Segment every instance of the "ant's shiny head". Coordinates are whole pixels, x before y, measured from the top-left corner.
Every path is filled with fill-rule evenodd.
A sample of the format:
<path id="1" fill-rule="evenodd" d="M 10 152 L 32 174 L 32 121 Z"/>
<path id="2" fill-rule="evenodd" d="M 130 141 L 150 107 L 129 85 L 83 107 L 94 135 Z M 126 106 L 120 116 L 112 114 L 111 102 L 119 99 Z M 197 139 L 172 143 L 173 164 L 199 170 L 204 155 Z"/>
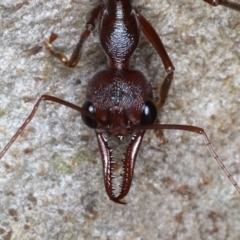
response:
<path id="1" fill-rule="evenodd" d="M 95 129 L 100 150 L 102 156 L 105 186 L 107 193 L 110 199 L 118 203 L 122 203 L 121 199 L 127 195 L 131 185 L 133 174 L 134 165 L 136 158 L 145 130 L 133 130 L 136 127 L 151 125 L 156 121 L 157 115 L 157 109 L 152 99 L 153 97 L 151 84 L 141 72 L 135 70 L 123 69 L 118 70 L 114 69 L 108 69 L 96 73 L 89 82 L 87 92 L 87 99 L 82 107 L 86 111 L 92 115 L 88 116 L 82 113 L 82 118 L 85 124 L 89 127 Z M 118 138 L 120 144 L 124 138 L 131 137 L 124 151 L 123 158 L 123 165 L 122 180 L 120 192 L 116 195 L 113 185 L 115 160 L 113 148 L 109 142 L 109 136 L 114 136 Z"/>
<path id="2" fill-rule="evenodd" d="M 155 105 L 152 100 L 153 97 L 151 84 L 141 72 L 135 70 L 121 69 L 123 70 L 109 69 L 98 72 L 93 76 L 89 83 L 87 93 L 87 99 L 82 107 L 105 124 L 102 126 L 92 119 L 82 114 L 82 119 L 87 126 L 95 129 L 104 128 L 109 135 L 128 135 L 131 128 L 131 126 L 140 125 L 150 125 L 154 123 L 157 117 L 157 110 Z"/>

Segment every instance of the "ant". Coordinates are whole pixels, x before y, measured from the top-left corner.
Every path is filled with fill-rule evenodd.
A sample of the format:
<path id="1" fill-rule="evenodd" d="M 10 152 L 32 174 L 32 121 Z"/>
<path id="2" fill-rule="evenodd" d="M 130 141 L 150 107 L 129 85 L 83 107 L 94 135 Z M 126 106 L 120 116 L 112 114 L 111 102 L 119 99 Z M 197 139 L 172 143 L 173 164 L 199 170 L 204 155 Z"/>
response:
<path id="1" fill-rule="evenodd" d="M 83 122 L 90 128 L 95 130 L 96 135 L 102 159 L 105 188 L 108 196 L 111 200 L 117 203 L 124 204 L 122 200 L 128 193 L 132 182 L 135 163 L 140 146 L 146 130 L 152 129 L 159 131 L 161 136 L 164 129 L 171 129 L 188 131 L 197 133 L 203 135 L 207 146 L 211 154 L 221 168 L 240 194 L 240 188 L 215 152 L 204 129 L 196 126 L 172 124 L 159 124 L 155 123 L 158 115 L 158 111 L 162 108 L 167 99 L 169 90 L 173 79 L 174 71 L 174 67 L 159 36 L 151 25 L 132 5 L 130 0 L 105 0 L 92 9 L 87 16 L 87 20 L 86 27 L 81 36 L 69 60 L 64 54 L 55 51 L 51 46 L 58 36 L 52 33 L 48 41 L 43 42 L 50 53 L 68 67 L 74 68 L 80 60 L 83 47 L 85 42 L 98 23 L 100 43 L 108 59 L 108 68 L 95 73 L 89 82 L 87 89 L 86 100 L 81 107 L 75 105 L 50 95 L 43 95 L 39 98 L 32 111 L 25 121 L 8 143 L 0 154 L 1 159 L 5 153 L 34 116 L 39 106 L 42 101 L 49 101 L 61 104 L 76 110 L 81 113 Z M 130 69 L 130 60 L 138 45 L 140 34 L 140 29 L 152 45 L 160 57 L 163 63 L 166 72 L 166 76 L 158 91 L 161 99 L 156 103 L 153 102 L 153 90 L 151 84 L 141 71 Z M 109 145 L 108 141 L 110 137 L 115 137 L 121 141 L 128 136 L 132 138 L 128 145 L 124 154 L 123 164 L 122 183 L 120 191 L 117 195 L 113 186 L 113 174 L 115 162 L 113 156 L 113 150 Z M 222 5 L 240 11 L 240 4 L 229 2 L 225 0 L 203 0 L 213 6 Z"/>

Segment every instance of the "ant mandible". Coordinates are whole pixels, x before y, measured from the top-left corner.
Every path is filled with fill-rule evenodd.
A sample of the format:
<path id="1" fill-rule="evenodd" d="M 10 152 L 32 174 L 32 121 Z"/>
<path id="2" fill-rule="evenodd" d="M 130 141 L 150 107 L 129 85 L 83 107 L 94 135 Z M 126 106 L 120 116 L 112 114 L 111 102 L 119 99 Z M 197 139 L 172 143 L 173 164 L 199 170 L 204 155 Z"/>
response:
<path id="1" fill-rule="evenodd" d="M 1 159 L 5 153 L 31 120 L 40 105 L 41 101 L 50 101 L 58 103 L 74 109 L 80 112 L 84 123 L 89 127 L 95 130 L 102 159 L 105 188 L 108 195 L 111 200 L 117 203 L 125 203 L 121 201 L 128 193 L 131 185 L 136 158 L 144 135 L 146 130 L 151 129 L 161 131 L 164 129 L 172 129 L 183 130 L 198 133 L 204 136 L 208 149 L 226 175 L 240 194 L 240 188 L 215 152 L 204 130 L 195 126 L 171 124 L 155 124 L 158 113 L 166 101 L 173 77 L 174 67 L 167 53 L 161 40 L 156 32 L 149 22 L 133 7 L 130 0 L 104 0 L 104 2 L 96 6 L 87 16 L 86 28 L 82 35 L 69 60 L 64 54 L 54 51 L 51 44 L 58 37 L 53 33 L 48 41 L 45 41 L 45 45 L 52 55 L 57 58 L 68 67 L 72 68 L 76 66 L 80 59 L 83 46 L 90 34 L 95 28 L 97 21 L 99 26 L 99 36 L 101 45 L 108 59 L 108 68 L 97 72 L 91 79 L 88 84 L 86 99 L 87 99 L 81 107 L 75 105 L 58 98 L 47 95 L 42 95 L 38 100 L 29 116 L 4 148 L 0 155 Z M 159 90 L 160 100 L 155 104 L 153 101 L 153 93 L 151 84 L 141 71 L 129 69 L 130 58 L 137 48 L 140 36 L 140 29 L 157 52 L 162 61 L 167 74 Z M 126 148 L 122 178 L 122 183 L 120 193 L 116 196 L 113 186 L 113 174 L 114 166 L 113 151 L 108 143 L 108 137 L 117 137 L 120 141 L 127 136 L 131 136 L 131 141 Z M 240 11 L 240 4 L 229 2 L 225 0 L 203 0 L 213 6 L 222 5 Z"/>

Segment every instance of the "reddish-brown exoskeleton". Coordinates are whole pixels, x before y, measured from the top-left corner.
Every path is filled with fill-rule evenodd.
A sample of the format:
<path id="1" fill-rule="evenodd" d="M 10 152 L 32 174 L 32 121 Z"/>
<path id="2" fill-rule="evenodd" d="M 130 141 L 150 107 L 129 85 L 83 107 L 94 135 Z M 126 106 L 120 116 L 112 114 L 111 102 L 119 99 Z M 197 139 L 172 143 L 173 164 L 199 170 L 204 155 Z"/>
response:
<path id="1" fill-rule="evenodd" d="M 240 194 L 240 188 L 214 151 L 204 130 L 195 126 L 171 124 L 154 124 L 156 120 L 158 111 L 164 104 L 167 98 L 169 89 L 173 78 L 174 67 L 157 33 L 147 20 L 133 7 L 130 0 L 105 0 L 104 3 L 100 4 L 93 9 L 88 15 L 85 32 L 83 32 L 77 45 L 69 61 L 62 53 L 54 51 L 51 45 L 56 38 L 56 35 L 52 34 L 49 40 L 44 43 L 51 54 L 63 62 L 67 67 L 75 67 L 79 61 L 84 43 L 95 28 L 95 25 L 98 21 L 100 43 L 108 58 L 108 68 L 96 73 L 89 82 L 87 90 L 86 100 L 82 107 L 80 107 L 55 97 L 47 95 L 42 95 L 35 105 L 33 110 L 29 116 L 0 154 L 0 158 L 2 157 L 33 117 L 39 106 L 41 100 L 56 102 L 74 109 L 81 112 L 84 123 L 89 127 L 95 130 L 102 159 L 104 180 L 106 191 L 110 199 L 118 203 L 124 203 L 121 201 L 128 193 L 132 181 L 135 161 L 144 135 L 147 129 L 152 129 L 160 131 L 164 129 L 176 129 L 194 132 L 203 135 L 206 141 L 207 146 L 210 152 Z M 140 34 L 140 29 L 155 49 L 162 60 L 167 75 L 159 89 L 160 99 L 156 104 L 154 104 L 151 84 L 141 71 L 129 69 L 129 65 L 131 57 L 138 45 Z M 120 193 L 116 194 L 113 188 L 113 170 L 114 168 L 113 151 L 108 143 L 108 137 L 117 137 L 120 141 L 127 136 L 131 136 L 131 141 L 128 145 L 123 159 L 124 167 L 122 178 L 123 178 Z M 216 1 L 204 0 L 213 6 L 222 5 L 240 11 L 240 4 L 230 2 L 223 0 Z"/>

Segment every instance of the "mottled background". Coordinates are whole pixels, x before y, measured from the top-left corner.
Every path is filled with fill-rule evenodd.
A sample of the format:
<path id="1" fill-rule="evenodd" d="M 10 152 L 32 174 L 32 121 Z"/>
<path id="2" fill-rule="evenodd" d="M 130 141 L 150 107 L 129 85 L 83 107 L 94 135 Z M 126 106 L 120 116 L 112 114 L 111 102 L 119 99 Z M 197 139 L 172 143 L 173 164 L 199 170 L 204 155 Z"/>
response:
<path id="1" fill-rule="evenodd" d="M 217 239 L 240 240 L 240 197 L 208 151 L 202 137 L 192 133 L 177 131 L 163 131 L 169 142 L 163 146 L 151 130 L 146 134 L 136 163 L 135 173 L 131 190 L 126 198 L 127 205 L 123 206 L 111 202 L 106 195 L 103 182 L 101 160 L 94 132 L 83 125 L 79 113 L 58 104 L 42 103 L 33 120 L 6 154 L 0 161 L 0 239 L 107 239 L 111 240 L 142 239 L 159 239 L 164 240 L 179 239 Z M 216 151 L 240 185 L 240 104 L 239 100 L 240 88 L 240 24 L 239 13 L 221 7 L 213 8 L 202 1 L 172 0 L 134 0 L 134 4 L 139 10 L 152 24 L 161 37 L 176 68 L 174 80 L 168 100 L 160 116 L 161 123 L 177 123 L 201 126 L 206 130 Z M 85 15 L 98 1 L 76 0 L 4 0 L 0 5 L 0 74 L 0 148 L 2 149 L 31 111 L 38 98 L 43 94 L 50 94 L 81 106 L 84 101 L 87 83 L 96 70 L 106 67 L 106 58 L 99 44 L 96 30 L 86 44 L 81 62 L 72 70 L 67 68 L 49 54 L 43 46 L 43 42 L 53 31 L 60 36 L 54 45 L 69 56 L 74 47 L 85 24 Z M 143 71 L 153 83 L 154 88 L 163 80 L 165 74 L 161 60 L 143 35 L 138 48 L 132 59 L 132 66 Z M 37 53 L 30 49 L 37 46 L 41 47 Z"/>

